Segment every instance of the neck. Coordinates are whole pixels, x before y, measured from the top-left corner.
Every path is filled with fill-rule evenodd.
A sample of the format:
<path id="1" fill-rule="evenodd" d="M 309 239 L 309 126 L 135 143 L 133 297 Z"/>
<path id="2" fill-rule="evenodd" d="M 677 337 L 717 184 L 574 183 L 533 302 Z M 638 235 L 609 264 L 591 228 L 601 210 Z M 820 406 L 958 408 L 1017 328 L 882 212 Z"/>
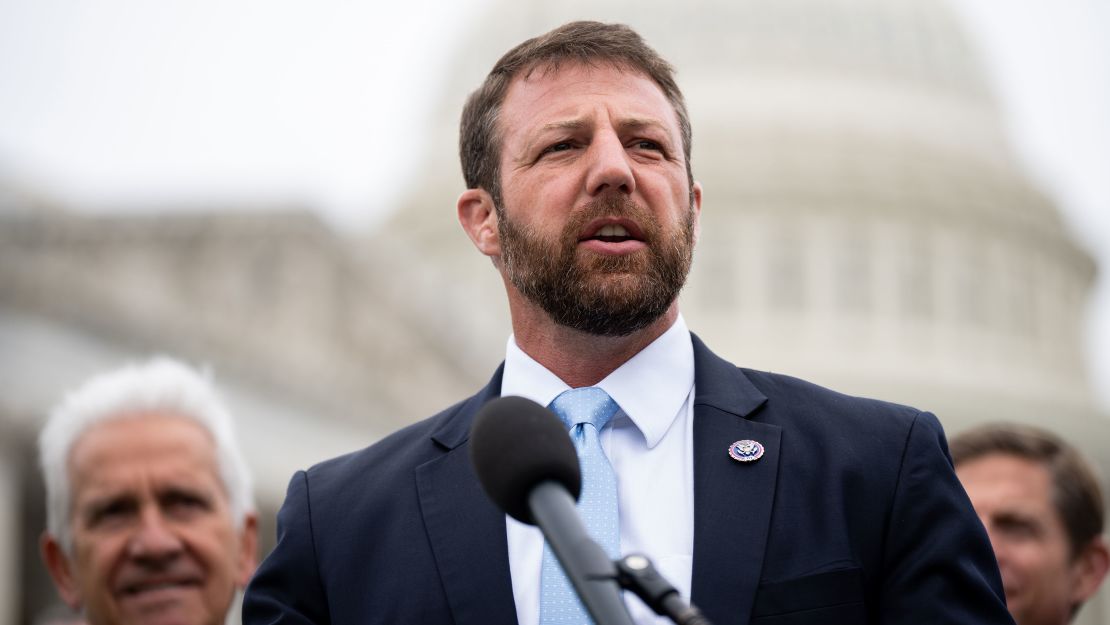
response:
<path id="1" fill-rule="evenodd" d="M 675 301 L 663 315 L 647 327 L 625 336 L 616 337 L 600 336 L 583 332 L 555 324 L 543 311 L 533 311 L 539 314 L 518 314 L 514 309 L 512 322 L 515 340 L 520 349 L 557 376 L 572 388 L 577 388 L 595 385 L 647 346 L 670 328 L 678 318 L 678 305 Z"/>

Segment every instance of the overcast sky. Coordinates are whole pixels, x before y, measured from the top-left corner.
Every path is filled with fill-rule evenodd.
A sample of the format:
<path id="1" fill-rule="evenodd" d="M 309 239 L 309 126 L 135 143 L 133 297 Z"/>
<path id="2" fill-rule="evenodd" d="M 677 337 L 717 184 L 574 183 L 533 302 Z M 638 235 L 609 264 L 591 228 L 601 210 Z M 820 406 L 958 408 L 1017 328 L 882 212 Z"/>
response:
<path id="1" fill-rule="evenodd" d="M 397 202 L 416 163 L 424 129 L 455 48 L 489 0 L 378 2 L 305 2 L 286 0 L 0 0 L 0 183 L 24 187 L 84 208 L 139 209 L 155 204 L 188 205 L 283 202 L 315 207 L 339 227 L 368 228 Z M 1104 268 L 1092 303 L 1089 346 L 1097 393 L 1110 405 L 1110 179 L 1110 3 L 1100 0 L 958 0 L 957 5 L 982 45 L 1017 148 L 1042 187 L 1057 200 L 1077 236 Z"/>

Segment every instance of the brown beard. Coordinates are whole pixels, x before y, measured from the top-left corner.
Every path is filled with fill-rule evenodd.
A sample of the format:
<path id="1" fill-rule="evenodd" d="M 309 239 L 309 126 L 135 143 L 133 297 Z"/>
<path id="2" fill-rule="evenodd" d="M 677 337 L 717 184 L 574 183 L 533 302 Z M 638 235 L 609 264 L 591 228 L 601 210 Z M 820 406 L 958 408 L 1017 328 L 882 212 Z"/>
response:
<path id="1" fill-rule="evenodd" d="M 521 294 L 540 307 L 558 324 L 590 334 L 613 337 L 626 336 L 648 326 L 662 316 L 676 299 L 687 277 L 692 260 L 694 211 L 692 203 L 677 232 L 669 236 L 662 229 L 651 212 L 620 194 L 605 194 L 573 214 L 556 241 L 545 241 L 531 226 L 519 226 L 508 219 L 505 211 L 498 206 L 498 228 L 502 253 L 501 262 L 510 281 Z M 578 236 L 585 224 L 599 217 L 631 218 L 643 229 L 642 236 L 647 248 L 628 255 L 606 256 L 583 252 L 580 256 Z"/>

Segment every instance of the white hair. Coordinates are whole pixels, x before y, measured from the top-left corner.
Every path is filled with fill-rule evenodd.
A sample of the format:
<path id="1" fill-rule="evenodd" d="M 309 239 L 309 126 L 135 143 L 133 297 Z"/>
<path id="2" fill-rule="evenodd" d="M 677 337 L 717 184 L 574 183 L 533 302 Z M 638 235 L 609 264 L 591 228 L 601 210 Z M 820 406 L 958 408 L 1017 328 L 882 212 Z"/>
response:
<path id="1" fill-rule="evenodd" d="M 231 417 L 211 382 L 208 372 L 201 373 L 179 361 L 166 357 L 156 357 L 144 363 L 129 365 L 94 376 L 70 393 L 52 410 L 39 438 L 40 461 L 46 488 L 47 528 L 68 553 L 72 553 L 70 522 L 72 500 L 68 469 L 69 453 L 80 438 L 92 426 L 108 420 L 170 415 L 190 419 L 202 426 L 214 438 L 219 473 L 228 498 L 232 522 L 241 530 L 248 514 L 254 511 L 251 480 L 247 465 L 237 446 Z"/>

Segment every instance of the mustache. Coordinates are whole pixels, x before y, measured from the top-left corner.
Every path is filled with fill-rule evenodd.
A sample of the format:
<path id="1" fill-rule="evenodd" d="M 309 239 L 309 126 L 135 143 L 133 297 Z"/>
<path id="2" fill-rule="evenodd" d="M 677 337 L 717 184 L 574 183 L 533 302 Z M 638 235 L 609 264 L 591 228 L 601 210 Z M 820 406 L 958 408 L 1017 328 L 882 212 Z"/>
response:
<path id="1" fill-rule="evenodd" d="M 562 234 L 563 244 L 572 246 L 577 243 L 578 234 L 586 224 L 598 218 L 611 217 L 626 219 L 634 222 L 642 233 L 644 242 L 650 245 L 660 239 L 660 231 L 649 209 L 617 191 L 604 194 L 585 204 L 571 214 Z"/>

